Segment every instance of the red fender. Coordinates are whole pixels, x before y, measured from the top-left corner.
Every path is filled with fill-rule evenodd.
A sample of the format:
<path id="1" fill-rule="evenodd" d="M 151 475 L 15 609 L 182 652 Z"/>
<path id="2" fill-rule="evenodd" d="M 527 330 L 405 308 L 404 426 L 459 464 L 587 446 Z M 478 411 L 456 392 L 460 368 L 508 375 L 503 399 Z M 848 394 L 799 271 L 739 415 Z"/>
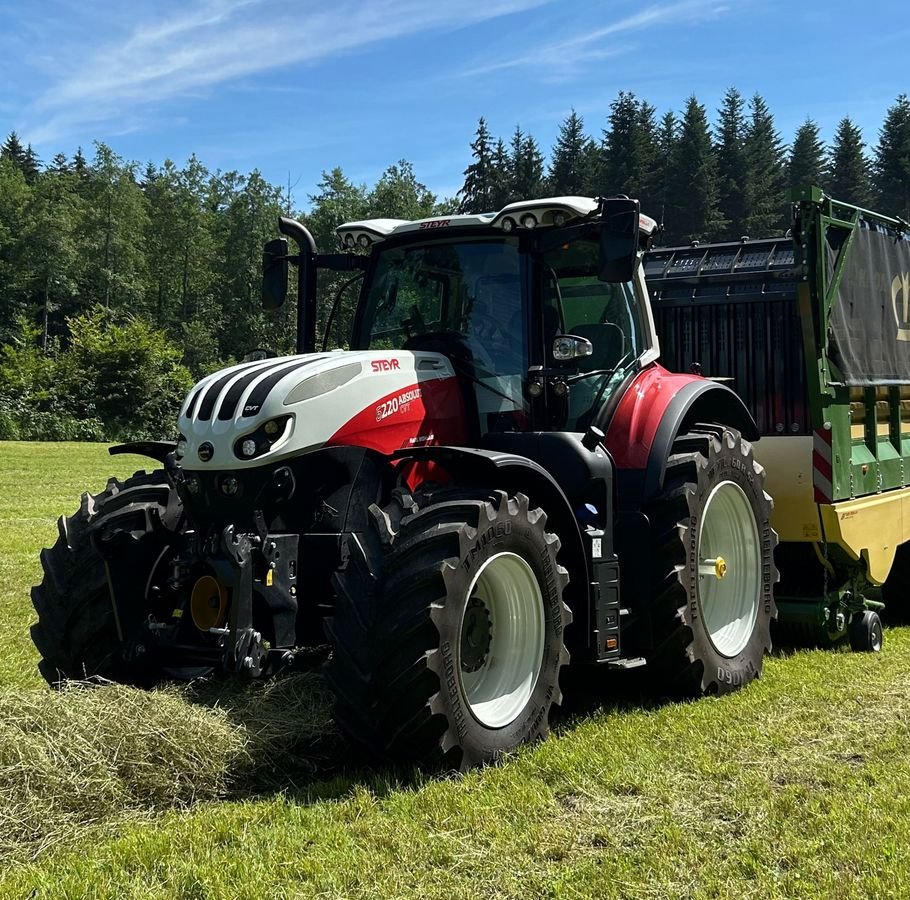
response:
<path id="1" fill-rule="evenodd" d="M 693 374 L 674 374 L 656 363 L 640 371 L 622 397 L 610 422 L 604 444 L 611 454 L 617 469 L 644 469 L 647 465 L 650 453 L 658 429 L 670 404 L 682 388 L 694 382 L 703 382 L 707 380 Z"/>

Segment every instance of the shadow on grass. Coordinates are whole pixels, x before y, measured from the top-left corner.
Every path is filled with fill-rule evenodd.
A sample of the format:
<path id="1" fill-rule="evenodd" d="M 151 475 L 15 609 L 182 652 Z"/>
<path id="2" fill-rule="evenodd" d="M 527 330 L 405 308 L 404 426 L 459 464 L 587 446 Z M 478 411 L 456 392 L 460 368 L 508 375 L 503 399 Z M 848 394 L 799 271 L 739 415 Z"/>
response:
<path id="1" fill-rule="evenodd" d="M 185 697 L 193 704 L 220 709 L 248 735 L 247 756 L 233 779 L 230 799 L 283 795 L 303 804 L 342 797 L 358 786 L 365 786 L 378 798 L 400 788 L 413 788 L 452 773 L 443 769 L 381 763 L 362 754 L 339 732 L 331 717 L 331 693 L 319 671 L 282 674 L 268 681 L 204 680 L 190 684 Z M 605 672 L 601 670 L 569 668 L 563 676 L 564 703 L 551 711 L 551 726 L 556 733 L 569 732 L 576 723 L 597 712 L 632 711 L 659 707 L 667 701 L 649 694 L 639 672 Z"/>
<path id="2" fill-rule="evenodd" d="M 186 691 L 186 699 L 194 704 L 219 709 L 247 734 L 248 742 L 244 759 L 232 776 L 228 800 L 254 799 L 280 795 L 302 804 L 342 798 L 358 787 L 367 787 L 375 797 L 383 797 L 400 788 L 413 788 L 446 774 L 439 771 L 421 770 L 414 766 L 395 766 L 378 763 L 362 754 L 337 729 L 331 714 L 332 694 L 317 668 L 313 671 L 285 673 L 266 681 L 249 682 L 238 679 L 206 679 L 191 684 Z"/>
<path id="3" fill-rule="evenodd" d="M 267 681 L 250 682 L 237 679 L 196 681 L 186 689 L 185 698 L 195 705 L 219 709 L 247 734 L 247 753 L 231 780 L 230 799 L 283 795 L 303 803 L 342 797 L 358 786 L 368 787 L 377 797 L 404 787 L 412 788 L 447 774 L 439 769 L 396 766 L 376 762 L 359 752 L 338 730 L 331 715 L 332 695 L 319 670 L 320 659 L 314 659 L 311 671 L 282 674 Z M 551 710 L 551 727 L 557 734 L 566 733 L 588 717 L 602 713 L 629 713 L 656 710 L 681 699 L 655 684 L 645 668 L 623 671 L 586 667 L 568 668 L 562 675 L 563 703 Z M 807 648 L 793 643 L 775 645 L 771 656 L 784 659 Z"/>

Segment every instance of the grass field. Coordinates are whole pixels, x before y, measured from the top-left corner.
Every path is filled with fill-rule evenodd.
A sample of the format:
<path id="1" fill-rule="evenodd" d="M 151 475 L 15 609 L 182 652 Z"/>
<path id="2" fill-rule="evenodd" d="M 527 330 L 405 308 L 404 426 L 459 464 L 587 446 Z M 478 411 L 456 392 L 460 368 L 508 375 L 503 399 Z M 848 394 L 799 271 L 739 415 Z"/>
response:
<path id="1" fill-rule="evenodd" d="M 100 490 L 109 474 L 125 475 L 142 464 L 134 458 L 109 458 L 99 445 L 0 444 L 0 621 L 6 638 L 0 660 L 0 895 L 14 897 L 208 898 L 373 897 L 435 898 L 552 897 L 906 897 L 910 892 L 910 633 L 903 628 L 886 631 L 885 652 L 878 656 L 816 651 L 774 656 L 761 681 L 726 699 L 651 706 L 630 700 L 630 685 L 599 684 L 562 715 L 551 738 L 496 767 L 453 779 L 350 769 L 326 716 L 324 695 L 317 675 L 292 678 L 267 686 L 138 692 L 118 687 L 53 694 L 39 681 L 27 629 L 32 617 L 27 588 L 39 577 L 38 551 L 53 540 L 55 516 L 74 509 L 82 489 Z"/>

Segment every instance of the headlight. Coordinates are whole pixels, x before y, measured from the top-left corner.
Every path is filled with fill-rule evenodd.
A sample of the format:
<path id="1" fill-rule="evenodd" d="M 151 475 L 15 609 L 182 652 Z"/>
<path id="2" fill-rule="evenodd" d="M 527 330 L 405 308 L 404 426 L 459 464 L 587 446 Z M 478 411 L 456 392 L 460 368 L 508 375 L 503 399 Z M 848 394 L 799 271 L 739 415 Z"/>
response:
<path id="1" fill-rule="evenodd" d="M 234 453 L 237 458 L 244 460 L 250 460 L 258 457 L 270 451 L 273 445 L 283 438 L 290 427 L 292 416 L 286 415 L 269 420 L 261 425 L 256 431 L 238 438 L 234 444 Z"/>

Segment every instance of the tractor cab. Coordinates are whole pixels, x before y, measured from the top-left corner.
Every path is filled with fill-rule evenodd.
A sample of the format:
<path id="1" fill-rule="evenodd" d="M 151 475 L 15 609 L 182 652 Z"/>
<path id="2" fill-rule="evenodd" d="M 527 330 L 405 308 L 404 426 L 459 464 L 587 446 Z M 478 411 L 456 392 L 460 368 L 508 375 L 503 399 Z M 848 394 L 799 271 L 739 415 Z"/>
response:
<path id="1" fill-rule="evenodd" d="M 596 423 L 617 386 L 659 353 L 637 259 L 657 227 L 652 219 L 639 214 L 637 201 L 620 198 L 597 200 L 575 196 L 512 203 L 496 214 L 440 217 L 416 221 L 377 219 L 345 223 L 336 230 L 345 250 L 371 249 L 349 346 L 354 350 L 407 350 L 440 352 L 450 360 L 463 387 L 469 417 L 468 432 L 475 439 L 497 431 L 552 430 L 583 431 Z M 314 264 L 341 267 L 338 256 L 313 257 Z M 301 298 L 301 309 L 313 308 L 309 297 Z M 348 254 L 348 259 L 363 265 L 363 258 Z M 305 292 L 307 278 L 299 279 Z"/>

